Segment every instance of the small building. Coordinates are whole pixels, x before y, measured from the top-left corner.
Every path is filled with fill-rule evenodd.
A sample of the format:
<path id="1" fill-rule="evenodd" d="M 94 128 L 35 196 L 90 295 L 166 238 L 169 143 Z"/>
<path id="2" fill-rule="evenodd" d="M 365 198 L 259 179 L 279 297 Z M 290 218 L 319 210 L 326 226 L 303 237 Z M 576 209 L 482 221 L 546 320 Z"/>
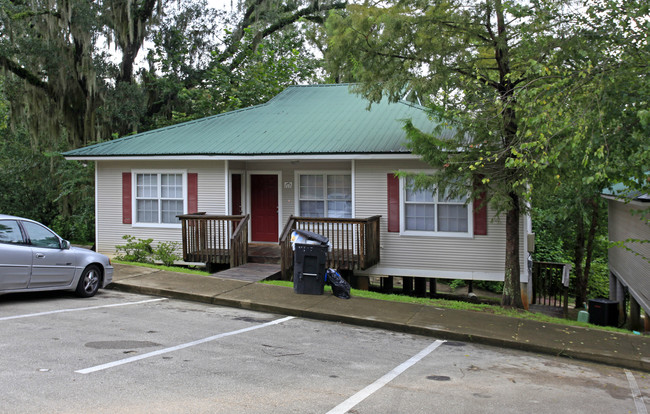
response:
<path id="1" fill-rule="evenodd" d="M 354 269 L 355 275 L 366 275 L 501 281 L 504 277 L 505 257 L 505 218 L 497 217 L 494 211 L 464 198 L 450 199 L 434 192 L 409 190 L 407 181 L 394 175 L 398 171 L 431 171 L 431 167 L 407 149 L 402 120 L 409 119 L 422 130 L 432 132 L 436 125 L 421 106 L 405 101 L 394 103 L 383 101 L 368 108 L 368 102 L 351 92 L 348 85 L 292 86 L 264 104 L 141 133 L 67 152 L 64 156 L 70 160 L 94 161 L 96 165 L 96 249 L 102 253 L 113 254 L 125 235 L 162 241 L 183 242 L 183 225 L 177 216 L 200 212 L 234 222 L 224 227 L 229 239 L 244 216 L 249 220 L 242 243 L 285 243 L 287 232 L 296 227 L 326 233 L 332 242 L 334 251 L 348 251 L 347 259 L 341 255 L 331 267 Z M 526 252 L 528 217 L 522 217 L 520 240 L 521 282 L 527 282 Z M 191 236 L 202 243 L 211 236 L 204 234 Z M 186 230 L 198 227 L 194 221 L 188 221 Z M 182 220 L 195 220 L 194 215 Z"/>
<path id="2" fill-rule="evenodd" d="M 650 194 L 630 191 L 620 184 L 604 192 L 603 197 L 607 199 L 608 205 L 608 233 L 610 242 L 619 242 L 623 244 L 611 247 L 608 253 L 610 276 L 610 299 L 619 302 L 619 314 L 624 313 L 624 300 L 625 292 L 629 292 L 631 323 L 633 329 L 641 329 L 639 318 L 640 309 L 644 310 L 647 324 L 650 311 L 650 221 L 648 216 L 650 212 Z M 648 325 L 645 330 L 650 329 Z"/>

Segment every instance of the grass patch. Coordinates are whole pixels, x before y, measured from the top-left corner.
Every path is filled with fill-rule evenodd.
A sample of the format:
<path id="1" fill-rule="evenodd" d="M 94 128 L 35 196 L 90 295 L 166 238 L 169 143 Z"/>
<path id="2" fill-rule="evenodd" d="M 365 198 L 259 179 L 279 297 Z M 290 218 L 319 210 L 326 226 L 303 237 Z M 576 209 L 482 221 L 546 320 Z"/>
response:
<path id="1" fill-rule="evenodd" d="M 449 309 L 489 313 L 498 315 L 538 321 L 540 322 L 588 328 L 627 334 L 632 333 L 628 330 L 613 327 L 594 325 L 578 321 L 552 317 L 542 314 L 530 312 L 525 310 L 504 308 L 498 305 L 479 304 L 453 300 L 420 298 L 403 295 L 389 294 L 363 290 L 351 289 L 351 295 L 357 297 L 396 302 L 417 304 Z M 112 259 L 112 263 L 146 267 L 166 271 L 207 276 L 212 273 L 180 266 L 166 266 L 153 264 L 130 262 Z M 284 287 L 293 287 L 293 282 L 272 280 L 259 282 Z M 331 294 L 331 287 L 326 285 L 324 289 L 324 293 Z"/>
<path id="2" fill-rule="evenodd" d="M 111 262 L 121 264 L 136 266 L 151 268 L 166 271 L 181 273 L 209 276 L 211 273 L 204 271 L 189 268 L 181 266 L 167 266 L 154 264 L 135 262 L 131 262 L 113 259 L 111 259 Z"/>
<path id="3" fill-rule="evenodd" d="M 440 299 L 420 298 L 401 295 L 381 293 L 363 290 L 351 289 L 351 296 L 380 300 L 396 302 L 417 304 L 448 309 L 489 313 L 497 315 L 537 321 L 540 322 L 588 328 L 621 333 L 632 334 L 629 330 L 613 327 L 595 325 L 583 322 L 561 318 L 557 318 L 542 314 L 530 312 L 525 310 L 517 309 L 504 308 L 498 305 L 478 304 L 459 301 Z M 286 287 L 293 287 L 293 282 L 287 281 L 276 281 L 263 281 L 259 283 L 263 283 Z M 324 291 L 331 294 L 331 287 L 326 285 Z"/>

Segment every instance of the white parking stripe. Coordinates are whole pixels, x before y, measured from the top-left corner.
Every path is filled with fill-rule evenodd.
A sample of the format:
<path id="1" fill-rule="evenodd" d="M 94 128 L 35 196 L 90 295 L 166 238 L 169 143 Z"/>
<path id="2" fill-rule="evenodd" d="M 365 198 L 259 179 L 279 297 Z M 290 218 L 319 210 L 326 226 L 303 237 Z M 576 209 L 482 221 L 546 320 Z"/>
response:
<path id="1" fill-rule="evenodd" d="M 410 367 L 425 357 L 446 341 L 440 340 L 436 340 L 436 341 L 405 362 L 398 366 L 388 373 L 380 378 L 372 384 L 366 387 L 331 410 L 326 414 L 343 414 L 347 412 L 362 401 L 380 389 Z"/>
<path id="2" fill-rule="evenodd" d="M 290 316 L 269 322 L 241 329 L 212 336 L 183 344 L 136 356 L 108 363 L 88 368 L 75 371 L 76 373 L 87 374 L 107 369 L 121 365 L 133 362 L 171 352 L 212 341 L 222 338 L 243 333 L 262 328 L 282 323 L 295 318 Z"/>
<path id="3" fill-rule="evenodd" d="M 629 383 L 632 393 L 633 400 L 634 400 L 637 411 L 638 414 L 648 414 L 645 404 L 644 400 L 639 388 L 633 375 L 629 370 L 624 370 Z"/>
<path id="4" fill-rule="evenodd" d="M 0 321 L 23 318 L 31 317 L 48 315 L 67 312 L 71 312 L 91 310 L 104 308 L 124 306 L 140 304 L 160 301 L 168 299 L 166 298 L 160 298 L 158 299 L 153 299 L 135 302 L 120 303 L 90 307 L 78 308 L 65 309 L 53 311 L 44 312 L 11 316 L 5 317 L 0 317 Z"/>

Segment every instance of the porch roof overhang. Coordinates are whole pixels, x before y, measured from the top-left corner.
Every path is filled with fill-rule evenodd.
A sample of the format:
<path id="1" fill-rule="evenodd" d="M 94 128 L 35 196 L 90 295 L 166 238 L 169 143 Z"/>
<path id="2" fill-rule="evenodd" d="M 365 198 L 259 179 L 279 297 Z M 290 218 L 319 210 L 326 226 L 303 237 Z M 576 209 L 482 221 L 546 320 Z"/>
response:
<path id="1" fill-rule="evenodd" d="M 312 154 L 290 155 L 239 155 L 235 156 L 231 155 L 149 155 L 127 156 L 66 156 L 65 158 L 69 160 L 88 161 L 137 161 L 141 160 L 156 161 L 184 160 L 201 161 L 279 161 L 310 160 L 314 161 L 331 160 L 337 160 L 341 161 L 352 160 L 414 160 L 421 159 L 420 155 L 406 153 L 372 154 Z"/>

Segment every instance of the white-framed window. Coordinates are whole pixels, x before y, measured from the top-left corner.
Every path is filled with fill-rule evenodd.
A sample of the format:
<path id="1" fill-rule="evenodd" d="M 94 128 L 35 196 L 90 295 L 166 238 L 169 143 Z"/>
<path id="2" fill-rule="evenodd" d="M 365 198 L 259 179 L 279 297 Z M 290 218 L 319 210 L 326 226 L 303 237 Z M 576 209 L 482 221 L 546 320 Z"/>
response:
<path id="1" fill-rule="evenodd" d="M 471 203 L 468 203 L 467 196 L 450 197 L 448 193 L 444 194 L 436 189 L 425 189 L 417 190 L 413 189 L 412 178 L 401 178 L 400 183 L 402 196 L 400 205 L 401 233 L 408 235 L 427 235 L 461 237 L 473 236 L 473 223 Z"/>
<path id="2" fill-rule="evenodd" d="M 324 173 L 308 173 L 297 173 L 297 215 L 305 217 L 352 218 L 352 193 L 351 174 L 347 173 L 332 172 Z"/>
<path id="3" fill-rule="evenodd" d="M 177 216 L 185 213 L 187 204 L 187 180 L 185 172 L 177 171 L 154 172 L 144 171 L 134 171 L 134 199 L 135 225 L 180 225 L 180 221 Z"/>

